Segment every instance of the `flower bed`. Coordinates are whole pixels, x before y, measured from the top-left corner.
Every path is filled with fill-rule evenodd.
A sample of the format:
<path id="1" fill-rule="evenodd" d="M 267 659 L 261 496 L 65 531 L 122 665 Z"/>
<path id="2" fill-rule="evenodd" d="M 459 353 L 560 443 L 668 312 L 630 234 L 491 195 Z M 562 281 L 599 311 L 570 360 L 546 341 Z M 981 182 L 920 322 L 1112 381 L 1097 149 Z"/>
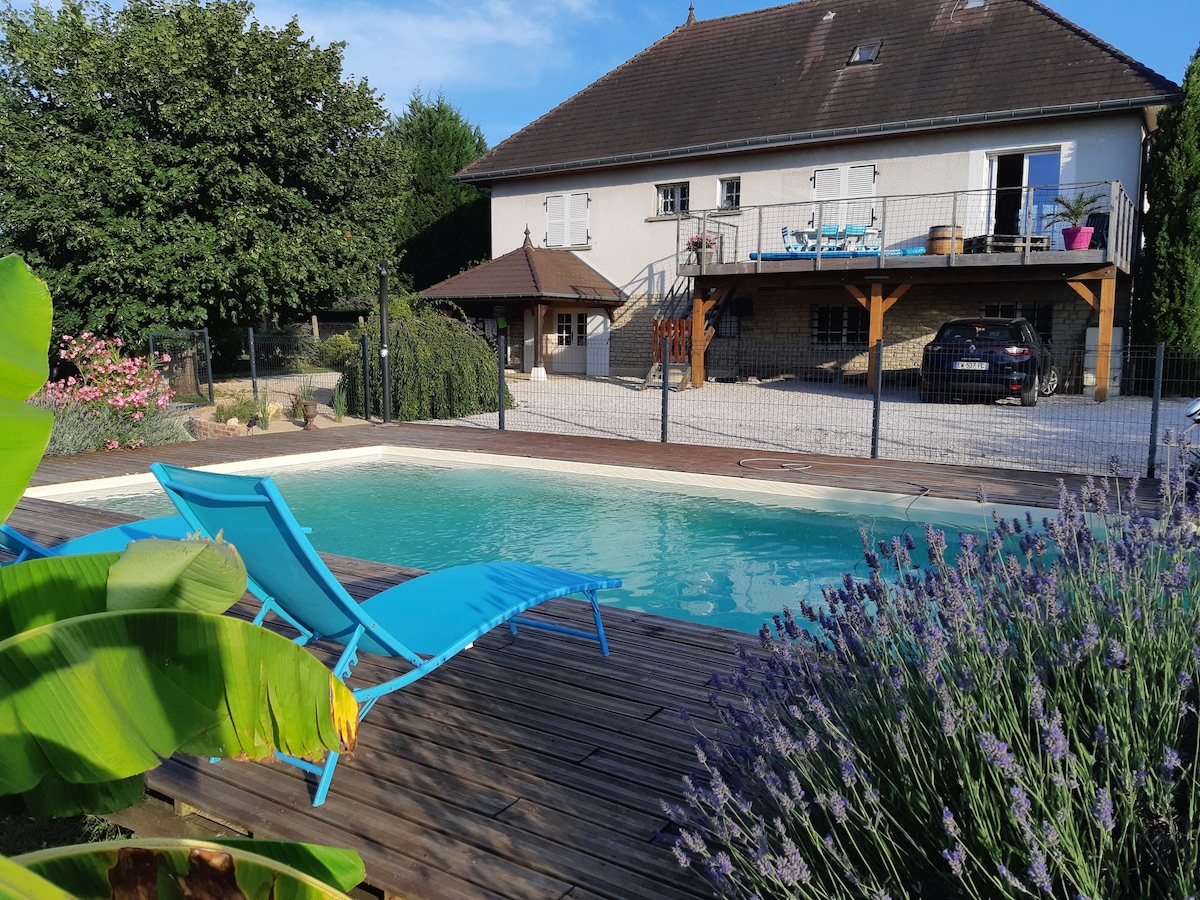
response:
<path id="1" fill-rule="evenodd" d="M 1183 501 L 1181 484 L 1169 485 L 1158 521 L 1137 512 L 1132 490 L 1115 511 L 1107 482 L 1076 497 L 1064 492 L 1055 519 L 996 520 L 990 540 L 968 537 L 950 554 L 941 531 L 925 528 L 926 561 L 918 561 L 912 537 L 865 547 L 870 576 L 826 589 L 826 606 L 780 616 L 734 674 L 718 678 L 712 701 L 722 724 L 697 745 L 701 774 L 686 781 L 687 806 L 666 808 L 679 830 L 674 848 L 681 865 L 697 867 L 728 897 L 1000 897 L 1032 895 L 1071 898 L 1191 896 L 1200 888 L 1200 782 L 1197 778 L 1197 685 L 1200 680 L 1200 584 L 1191 566 L 1200 546 L 1199 510 Z"/>
<path id="2" fill-rule="evenodd" d="M 172 390 L 154 366 L 170 360 L 165 354 L 155 360 L 122 356 L 120 339 L 104 340 L 90 333 L 84 333 L 78 338 L 63 336 L 58 354 L 62 367 L 70 373 L 58 380 L 48 382 L 30 402 L 55 411 L 55 423 L 47 455 L 65 455 L 99 449 L 113 450 L 190 440 L 180 418 L 169 411 Z"/>

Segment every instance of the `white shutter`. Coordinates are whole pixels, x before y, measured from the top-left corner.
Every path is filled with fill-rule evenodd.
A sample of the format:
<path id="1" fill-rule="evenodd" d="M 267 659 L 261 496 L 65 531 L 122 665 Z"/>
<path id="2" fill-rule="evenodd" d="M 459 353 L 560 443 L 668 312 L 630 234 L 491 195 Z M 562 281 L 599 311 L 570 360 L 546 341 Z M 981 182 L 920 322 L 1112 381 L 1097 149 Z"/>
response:
<path id="1" fill-rule="evenodd" d="M 589 226 L 589 195 L 585 192 L 568 195 L 568 202 L 567 217 L 568 221 L 567 238 L 567 244 L 571 246 L 582 246 L 590 243 Z"/>
<path id="2" fill-rule="evenodd" d="M 842 196 L 842 171 L 838 168 L 814 170 L 813 195 L 815 201 L 825 200 L 838 199 Z"/>
<path id="3" fill-rule="evenodd" d="M 551 195 L 546 197 L 546 247 L 561 247 L 565 245 L 567 234 L 566 211 L 566 195 Z"/>
<path id="4" fill-rule="evenodd" d="M 847 197 L 864 197 L 875 196 L 875 165 L 870 165 L 849 166 Z"/>
<path id="5" fill-rule="evenodd" d="M 875 165 L 849 166 L 847 189 L 847 196 L 851 198 L 873 198 L 875 194 Z M 863 225 L 870 226 L 874 224 L 874 200 L 845 203 L 844 215 L 846 224 Z"/>

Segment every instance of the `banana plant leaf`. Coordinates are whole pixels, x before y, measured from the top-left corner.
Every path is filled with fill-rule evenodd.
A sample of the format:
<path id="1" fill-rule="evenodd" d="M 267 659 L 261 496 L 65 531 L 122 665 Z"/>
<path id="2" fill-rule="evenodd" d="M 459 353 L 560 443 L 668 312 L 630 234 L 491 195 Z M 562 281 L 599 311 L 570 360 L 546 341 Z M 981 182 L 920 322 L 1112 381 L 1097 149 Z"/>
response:
<path id="1" fill-rule="evenodd" d="M 149 897 L 170 900 L 198 897 L 239 897 L 281 900 L 320 900 L 345 897 L 343 891 L 362 881 L 362 861 L 351 851 L 305 845 L 282 861 L 272 855 L 283 845 L 257 841 L 225 842 L 136 839 L 41 850 L 11 860 L 82 900 L 116 897 Z M 309 869 L 289 864 L 297 861 L 313 866 Z"/>
<path id="2" fill-rule="evenodd" d="M 22 900 L 73 900 L 73 896 L 49 881 L 10 859 L 0 856 L 0 897 Z"/>
<path id="3" fill-rule="evenodd" d="M 0 259 L 0 367 L 0 474 L 0 523 L 8 517 L 25 488 L 47 445 L 54 419 L 49 411 L 26 405 L 25 401 L 44 384 L 48 376 L 48 353 L 52 314 L 50 295 L 45 283 L 35 277 L 18 255 L 10 255 Z"/>
<path id="4" fill-rule="evenodd" d="M 312 760 L 329 750 L 352 750 L 357 737 L 357 705 L 348 689 L 313 655 L 281 636 L 243 620 L 195 610 L 224 611 L 245 589 L 245 569 L 229 545 L 195 542 L 137 541 L 126 554 L 50 558 L 0 568 L 0 759 L 0 795 L 32 815 L 61 815 L 118 808 L 136 800 L 142 774 L 176 751 L 212 756 L 262 759 L 276 750 Z M 157 597 L 173 609 L 143 608 Z"/>
<path id="5" fill-rule="evenodd" d="M 239 849 L 265 857 L 289 867 L 306 873 L 324 883 L 343 891 L 349 891 L 366 879 L 366 873 L 362 858 L 356 851 L 313 844 L 270 840 L 255 838 L 225 838 L 215 837 L 206 839 L 224 847 Z"/>

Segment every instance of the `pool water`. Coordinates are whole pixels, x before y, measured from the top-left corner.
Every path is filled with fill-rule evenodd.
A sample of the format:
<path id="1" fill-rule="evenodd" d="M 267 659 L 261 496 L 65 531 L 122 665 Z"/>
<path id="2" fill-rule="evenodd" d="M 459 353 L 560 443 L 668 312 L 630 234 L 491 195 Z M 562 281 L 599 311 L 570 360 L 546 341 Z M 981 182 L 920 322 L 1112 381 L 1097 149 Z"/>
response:
<path id="1" fill-rule="evenodd" d="M 910 532 L 919 546 L 914 562 L 921 562 L 923 522 L 876 515 L 870 506 L 848 505 L 845 510 L 802 509 L 758 495 L 706 496 L 675 487 L 608 477 L 454 465 L 433 465 L 376 460 L 319 467 L 290 467 L 270 471 L 301 524 L 312 527 L 311 541 L 321 551 L 426 569 L 491 560 L 518 560 L 623 578 L 623 588 L 600 592 L 603 603 L 754 633 L 786 605 L 794 609 L 799 599 L 821 600 L 823 586 L 840 582 L 844 572 L 866 577 L 860 528 L 866 530 L 872 542 Z M 88 504 L 148 516 L 173 514 L 174 510 L 158 487 L 88 500 Z M 942 525 L 951 548 L 957 544 L 958 529 Z"/>

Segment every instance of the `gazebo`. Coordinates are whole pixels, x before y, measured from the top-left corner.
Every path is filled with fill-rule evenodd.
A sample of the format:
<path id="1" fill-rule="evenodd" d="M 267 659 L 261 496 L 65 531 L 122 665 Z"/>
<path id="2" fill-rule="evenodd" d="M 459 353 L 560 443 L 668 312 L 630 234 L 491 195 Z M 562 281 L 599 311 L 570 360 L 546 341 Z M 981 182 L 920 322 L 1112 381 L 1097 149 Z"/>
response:
<path id="1" fill-rule="evenodd" d="M 534 247 L 527 227 L 522 247 L 463 272 L 421 291 L 425 297 L 454 302 L 469 316 L 487 321 L 494 318 L 498 329 L 507 329 L 513 346 L 519 337 L 523 348 L 521 366 L 534 379 L 545 378 L 546 372 L 608 375 L 608 336 L 615 309 L 628 300 L 623 292 L 569 250 Z"/>

